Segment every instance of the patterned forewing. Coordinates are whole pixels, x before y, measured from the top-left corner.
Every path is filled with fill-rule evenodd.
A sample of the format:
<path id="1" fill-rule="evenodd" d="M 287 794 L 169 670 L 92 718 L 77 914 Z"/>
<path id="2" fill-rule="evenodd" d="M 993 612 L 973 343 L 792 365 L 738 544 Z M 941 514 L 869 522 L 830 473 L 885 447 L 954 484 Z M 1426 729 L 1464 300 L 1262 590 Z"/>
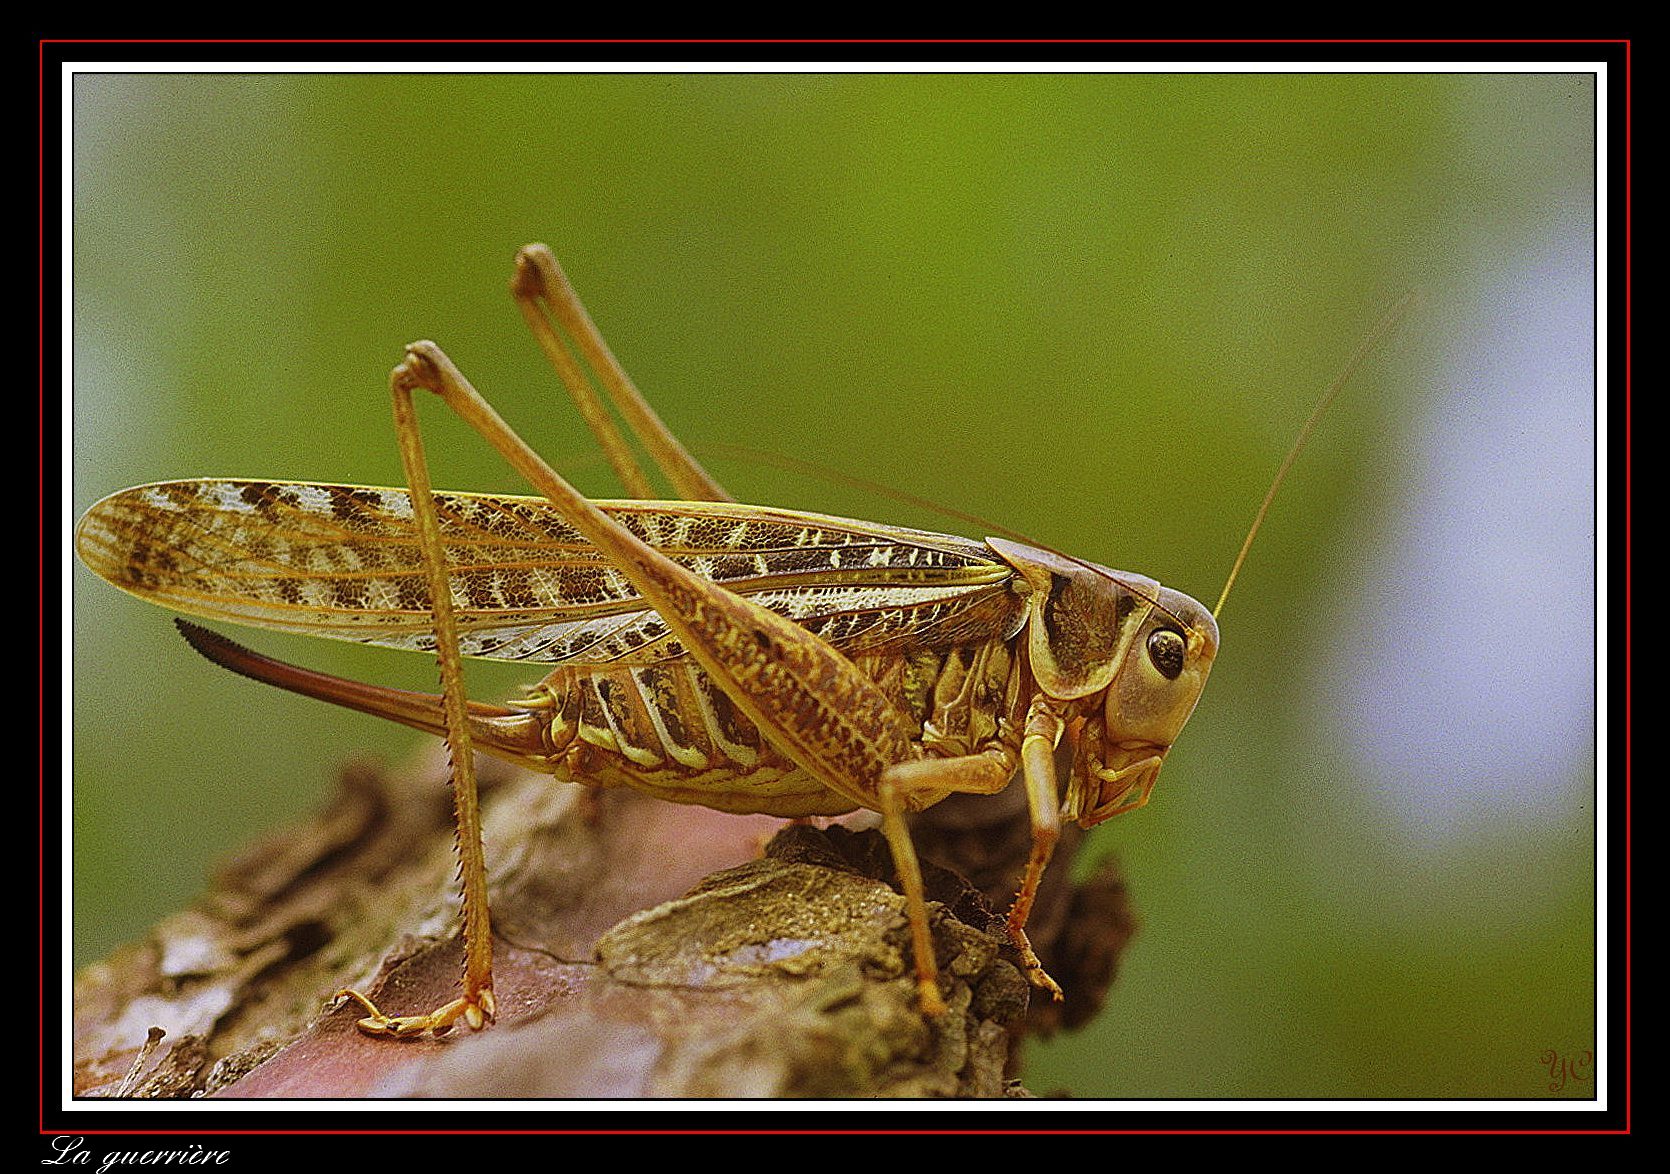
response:
<path id="1" fill-rule="evenodd" d="M 433 649 L 430 606 L 406 490 L 213 479 L 159 483 L 122 491 L 92 506 L 77 529 L 77 551 L 94 571 L 131 594 L 188 614 L 286 631 L 412 650 Z M 702 576 L 797 621 L 848 653 L 959 642 L 1010 634 L 1021 618 L 1018 598 L 1006 588 L 1012 571 L 982 543 L 957 537 L 733 503 L 599 502 L 625 528 Z M 489 659 L 578 664 L 648 664 L 679 657 L 684 651 L 623 576 L 542 498 L 440 493 L 437 497 L 463 653 Z"/>

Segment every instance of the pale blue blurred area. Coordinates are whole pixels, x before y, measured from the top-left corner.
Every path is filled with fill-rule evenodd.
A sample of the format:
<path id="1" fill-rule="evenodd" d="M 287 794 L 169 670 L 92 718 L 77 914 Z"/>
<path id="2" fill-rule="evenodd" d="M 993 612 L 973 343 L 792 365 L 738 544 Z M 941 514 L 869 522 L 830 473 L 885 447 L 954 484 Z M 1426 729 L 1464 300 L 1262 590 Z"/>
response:
<path id="1" fill-rule="evenodd" d="M 1502 265 L 1457 327 L 1456 344 L 1414 402 L 1425 404 L 1394 493 L 1405 499 L 1391 542 L 1379 549 L 1346 613 L 1362 618 L 1351 661 L 1335 666 L 1332 710 L 1368 794 L 1398 817 L 1388 830 L 1420 847 L 1450 847 L 1453 839 L 1568 814 L 1588 799 L 1592 790 L 1595 666 L 1595 530 L 1594 269 L 1590 241 L 1568 232 Z"/>

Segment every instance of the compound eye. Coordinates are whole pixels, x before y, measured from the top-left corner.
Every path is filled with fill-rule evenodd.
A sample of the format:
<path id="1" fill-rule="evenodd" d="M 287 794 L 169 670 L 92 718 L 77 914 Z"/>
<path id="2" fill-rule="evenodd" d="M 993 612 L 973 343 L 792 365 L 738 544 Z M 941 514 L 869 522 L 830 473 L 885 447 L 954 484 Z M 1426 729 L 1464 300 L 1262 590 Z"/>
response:
<path id="1" fill-rule="evenodd" d="M 1186 641 L 1181 633 L 1172 629 L 1158 629 L 1149 636 L 1147 643 L 1148 654 L 1155 668 L 1168 680 L 1175 680 L 1181 673 L 1185 659 Z"/>

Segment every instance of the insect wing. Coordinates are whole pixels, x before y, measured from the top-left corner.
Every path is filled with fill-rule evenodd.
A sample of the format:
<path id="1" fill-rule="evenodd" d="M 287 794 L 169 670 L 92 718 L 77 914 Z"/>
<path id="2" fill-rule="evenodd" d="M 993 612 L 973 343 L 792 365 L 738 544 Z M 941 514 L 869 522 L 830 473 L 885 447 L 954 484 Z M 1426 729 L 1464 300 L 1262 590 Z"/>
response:
<path id="1" fill-rule="evenodd" d="M 199 478 L 121 490 L 91 507 L 77 529 L 77 551 L 92 570 L 129 593 L 189 615 L 408 650 L 433 649 L 433 622 L 407 490 Z M 848 653 L 1010 634 L 1020 621 L 1018 598 L 1006 588 L 1013 571 L 984 544 L 969 539 L 799 512 L 726 503 L 631 501 L 598 503 L 627 529 L 701 575 L 796 621 Z M 457 493 L 436 494 L 463 654 L 497 660 L 582 664 L 648 664 L 683 656 L 683 649 L 618 571 L 542 498 Z"/>

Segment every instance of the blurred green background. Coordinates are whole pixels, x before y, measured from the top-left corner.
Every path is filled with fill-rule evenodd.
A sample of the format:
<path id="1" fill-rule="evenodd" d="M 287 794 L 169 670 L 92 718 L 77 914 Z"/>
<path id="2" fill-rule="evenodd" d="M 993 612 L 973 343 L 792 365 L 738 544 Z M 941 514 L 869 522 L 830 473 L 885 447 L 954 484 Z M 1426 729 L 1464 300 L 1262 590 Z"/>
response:
<path id="1" fill-rule="evenodd" d="M 384 381 L 406 341 L 435 337 L 496 405 L 592 494 L 619 494 L 504 292 L 515 248 L 550 242 L 621 359 L 677 432 L 811 460 L 989 517 L 1081 557 L 1152 575 L 1212 603 L 1267 481 L 1313 400 L 1392 301 L 1418 287 L 1423 304 L 1345 393 L 1279 502 L 1223 619 L 1224 645 L 1212 682 L 1147 809 L 1097 830 L 1092 848 L 1122 857 L 1143 924 L 1106 1013 L 1089 1029 L 1033 1048 L 1025 1076 L 1033 1090 L 1130 1097 L 1536 1097 L 1552 1095 L 1540 1053 L 1594 1048 L 1594 753 L 1587 610 L 1573 608 L 1575 662 L 1493 675 L 1544 678 L 1575 716 L 1542 761 L 1526 766 L 1475 738 L 1546 704 L 1514 693 L 1478 716 L 1432 710 L 1431 655 L 1530 641 L 1493 565 L 1428 566 L 1433 533 L 1498 538 L 1506 568 L 1547 540 L 1593 572 L 1579 539 L 1594 489 L 1580 469 L 1558 512 L 1578 529 L 1544 534 L 1545 510 L 1464 525 L 1481 485 L 1525 467 L 1512 422 L 1515 338 L 1581 339 L 1586 304 L 1503 296 L 1545 286 L 1549 255 L 1582 272 L 1593 227 L 1593 84 L 1584 76 L 1282 75 L 82 76 L 74 83 L 74 515 L 108 491 L 151 480 L 209 475 L 399 484 Z M 343 760 L 365 750 L 398 760 L 421 744 L 409 731 L 247 683 L 193 656 L 164 615 L 75 567 L 73 580 L 75 961 L 93 960 L 196 894 L 213 860 L 325 797 Z M 755 464 L 710 462 L 740 499 L 957 531 L 969 528 L 887 499 Z M 257 633 L 260 649 L 331 672 L 428 689 L 427 658 Z M 427 413 L 428 444 L 441 486 L 525 493 L 499 459 L 440 412 Z M 1563 435 L 1593 444 L 1592 390 L 1578 377 L 1547 390 Z M 528 670 L 475 664 L 472 689 L 504 695 Z"/>

